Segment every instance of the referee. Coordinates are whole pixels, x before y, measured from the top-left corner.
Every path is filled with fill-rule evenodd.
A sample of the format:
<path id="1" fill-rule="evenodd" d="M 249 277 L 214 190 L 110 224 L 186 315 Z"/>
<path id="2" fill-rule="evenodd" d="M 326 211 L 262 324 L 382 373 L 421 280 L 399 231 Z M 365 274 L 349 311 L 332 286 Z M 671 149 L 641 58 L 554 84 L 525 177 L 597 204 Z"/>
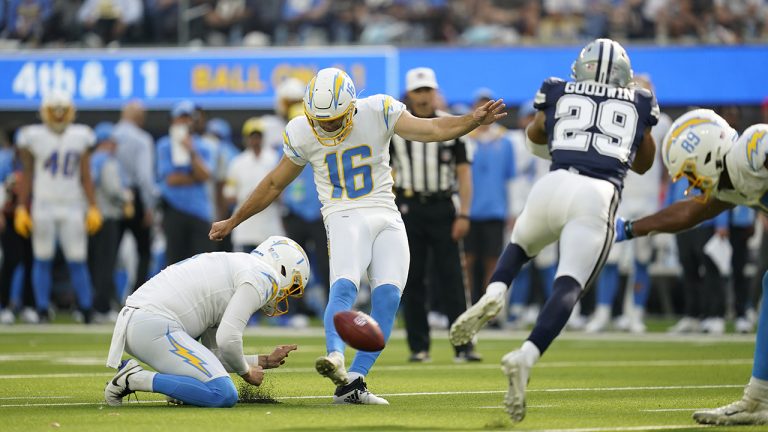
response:
<path id="1" fill-rule="evenodd" d="M 410 362 L 430 362 L 430 340 L 427 313 L 428 300 L 425 279 L 434 266 L 439 270 L 433 279 L 432 295 L 440 295 L 450 325 L 467 307 L 458 243 L 469 231 L 469 213 L 472 191 L 470 157 L 465 140 L 459 139 L 443 142 L 423 142 L 409 141 L 395 135 L 390 146 L 392 164 L 395 175 L 395 187 L 396 201 L 401 212 L 408 236 L 411 260 L 409 273 L 402 300 L 408 344 L 411 351 Z M 429 118 L 445 115 L 435 109 L 437 83 L 434 71 L 428 68 L 415 68 L 406 73 L 407 107 L 415 117 Z M 482 358 L 473 351 L 471 345 L 456 348 L 455 361 L 478 361 Z M 458 215 L 452 197 L 458 184 L 460 208 Z M 428 265 L 427 256 L 431 253 L 435 266 Z"/>

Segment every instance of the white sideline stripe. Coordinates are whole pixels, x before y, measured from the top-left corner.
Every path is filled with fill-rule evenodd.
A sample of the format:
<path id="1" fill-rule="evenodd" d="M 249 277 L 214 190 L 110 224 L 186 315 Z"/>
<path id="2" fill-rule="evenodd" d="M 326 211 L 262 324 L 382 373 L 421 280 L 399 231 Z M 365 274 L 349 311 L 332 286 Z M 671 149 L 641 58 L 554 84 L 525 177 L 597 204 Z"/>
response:
<path id="1" fill-rule="evenodd" d="M 77 406 L 100 405 L 107 407 L 106 402 L 73 402 L 71 403 L 44 403 L 22 404 L 6 404 L 0 405 L 0 408 L 13 407 L 39 407 L 62 406 Z M 141 404 L 167 404 L 168 402 L 164 400 L 158 400 L 156 401 L 132 401 L 128 403 L 133 404 L 138 403 Z"/>
<path id="2" fill-rule="evenodd" d="M 35 399 L 70 399 L 74 397 L 72 396 L 21 396 L 17 397 L 0 397 L 0 400 L 14 400 Z"/>
<path id="3" fill-rule="evenodd" d="M 37 379 L 60 378 L 75 378 L 92 377 L 113 376 L 115 373 L 60 373 L 58 374 L 28 374 L 6 375 L 0 375 L 0 379 Z"/>
<path id="4" fill-rule="evenodd" d="M 696 430 L 707 427 L 713 427 L 708 425 L 690 424 L 684 425 L 659 425 L 639 426 L 617 427 L 606 427 L 584 428 L 558 429 L 515 429 L 519 432 L 618 432 L 664 430 L 694 429 Z"/>
<path id="5" fill-rule="evenodd" d="M 630 390 L 635 391 L 660 390 L 697 389 L 741 388 L 744 384 L 734 384 L 732 385 L 713 385 L 691 386 L 661 386 L 639 387 L 572 388 L 536 389 L 529 389 L 528 393 L 539 392 L 574 392 L 597 391 L 626 391 Z M 385 394 L 379 394 L 379 396 L 386 397 L 413 396 L 431 396 L 454 395 L 489 394 L 501 394 L 507 392 L 504 390 L 479 390 L 477 391 L 454 391 L 432 392 L 393 393 Z M 71 402 L 73 403 L 31 404 L 0 404 L 0 408 L 26 406 L 53 406 L 98 405 L 103 404 L 103 402 L 96 403 L 82 402 Z M 326 394 L 324 395 L 298 396 L 288 396 L 276 397 L 277 400 L 300 400 L 323 399 L 331 399 L 331 395 Z M 138 403 L 156 403 L 160 402 L 165 403 L 165 401 L 146 401 Z"/>
<path id="6" fill-rule="evenodd" d="M 707 410 L 712 409 L 712 407 L 708 407 L 706 408 L 680 408 L 658 409 L 648 409 L 640 410 L 638 411 L 645 412 L 665 412 L 686 411 L 692 411 Z"/>

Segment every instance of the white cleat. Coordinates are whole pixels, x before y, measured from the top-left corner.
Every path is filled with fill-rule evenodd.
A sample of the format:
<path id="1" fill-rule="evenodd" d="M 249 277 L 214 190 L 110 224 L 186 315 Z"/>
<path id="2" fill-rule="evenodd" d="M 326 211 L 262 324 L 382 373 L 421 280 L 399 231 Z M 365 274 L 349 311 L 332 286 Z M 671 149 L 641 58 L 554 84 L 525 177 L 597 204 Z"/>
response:
<path id="1" fill-rule="evenodd" d="M 108 382 L 105 388 L 105 399 L 108 405 L 113 406 L 118 406 L 122 405 L 122 398 L 135 392 L 128 387 L 128 379 L 130 375 L 142 371 L 143 369 L 136 360 L 132 359 L 122 361 L 117 373 L 112 380 Z"/>
<path id="2" fill-rule="evenodd" d="M 713 409 L 697 411 L 693 413 L 693 419 L 700 424 L 723 425 L 764 425 L 768 424 L 768 398 L 760 400 L 752 397 L 748 395 L 749 391 L 747 388 L 742 399 L 725 406 Z"/>
<path id="3" fill-rule="evenodd" d="M 368 391 L 367 386 L 362 377 L 358 377 L 357 379 L 346 385 L 337 387 L 337 388 L 333 397 L 334 404 L 356 404 L 379 405 L 389 405 L 389 402 L 385 399 L 379 397 Z"/>
<path id="4" fill-rule="evenodd" d="M 669 328 L 667 332 L 671 334 L 696 333 L 701 332 L 701 324 L 699 320 L 691 317 L 683 317 L 673 326 Z"/>
<path id="5" fill-rule="evenodd" d="M 0 324 L 3 325 L 13 325 L 15 322 L 15 316 L 13 312 L 9 309 L 3 309 L 1 310 L 0 311 Z"/>
<path id="6" fill-rule="evenodd" d="M 526 405 L 525 394 L 530 372 L 530 367 L 526 365 L 523 351 L 517 350 L 509 353 L 504 356 L 501 361 L 501 368 L 508 380 L 508 390 L 504 398 L 505 409 L 513 422 L 519 422 L 524 419 L 526 412 Z"/>
<path id="7" fill-rule="evenodd" d="M 330 379 L 337 387 L 345 386 L 349 381 L 347 372 L 345 368 L 343 355 L 338 352 L 333 352 L 325 356 L 321 356 L 316 359 L 315 366 L 318 373 Z"/>
<path id="8" fill-rule="evenodd" d="M 744 317 L 740 317 L 735 320 L 735 330 L 737 333 L 746 334 L 754 332 L 754 327 L 751 321 Z"/>
<path id="9" fill-rule="evenodd" d="M 451 327 L 450 332 L 450 342 L 455 346 L 460 346 L 469 343 L 472 339 L 486 323 L 500 313 L 504 304 L 505 295 L 493 296 L 486 293 L 477 302 L 458 317 Z"/>

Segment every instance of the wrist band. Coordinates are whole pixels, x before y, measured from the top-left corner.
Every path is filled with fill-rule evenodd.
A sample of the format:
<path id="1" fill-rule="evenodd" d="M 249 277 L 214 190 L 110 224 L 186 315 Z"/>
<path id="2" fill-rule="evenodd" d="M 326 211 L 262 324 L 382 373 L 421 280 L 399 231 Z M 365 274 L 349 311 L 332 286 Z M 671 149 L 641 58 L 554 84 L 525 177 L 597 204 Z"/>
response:
<path id="1" fill-rule="evenodd" d="M 624 226 L 624 230 L 625 238 L 627 239 L 631 239 L 635 237 L 634 233 L 633 232 L 633 227 L 634 221 L 630 220 L 629 220 L 625 222 Z"/>

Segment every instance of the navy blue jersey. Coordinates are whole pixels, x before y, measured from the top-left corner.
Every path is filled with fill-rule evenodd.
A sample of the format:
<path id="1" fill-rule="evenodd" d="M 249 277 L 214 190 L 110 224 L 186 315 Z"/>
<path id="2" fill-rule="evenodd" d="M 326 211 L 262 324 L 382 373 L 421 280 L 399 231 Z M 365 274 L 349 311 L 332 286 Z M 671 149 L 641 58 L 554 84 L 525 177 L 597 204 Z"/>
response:
<path id="1" fill-rule="evenodd" d="M 545 126 L 549 141 L 548 145 L 552 156 L 551 169 L 575 169 L 581 174 L 609 181 L 622 190 L 623 180 L 635 157 L 637 149 L 643 139 L 645 129 L 657 124 L 659 116 L 659 108 L 651 91 L 638 87 L 623 88 L 591 81 L 567 82 L 557 78 L 549 78 L 543 83 L 534 100 L 534 107 L 546 114 Z"/>

